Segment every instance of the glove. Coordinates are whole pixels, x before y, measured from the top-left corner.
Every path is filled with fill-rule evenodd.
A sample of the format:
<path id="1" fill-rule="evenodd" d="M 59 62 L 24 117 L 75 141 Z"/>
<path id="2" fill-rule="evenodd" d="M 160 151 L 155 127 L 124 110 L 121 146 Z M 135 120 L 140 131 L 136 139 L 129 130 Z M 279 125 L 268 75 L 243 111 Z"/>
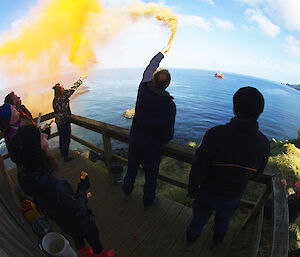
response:
<path id="1" fill-rule="evenodd" d="M 77 191 L 79 192 L 80 191 L 87 191 L 89 189 L 90 185 L 90 183 L 89 178 L 87 173 L 83 172 L 81 172 L 81 175 L 79 180 L 78 187 Z"/>

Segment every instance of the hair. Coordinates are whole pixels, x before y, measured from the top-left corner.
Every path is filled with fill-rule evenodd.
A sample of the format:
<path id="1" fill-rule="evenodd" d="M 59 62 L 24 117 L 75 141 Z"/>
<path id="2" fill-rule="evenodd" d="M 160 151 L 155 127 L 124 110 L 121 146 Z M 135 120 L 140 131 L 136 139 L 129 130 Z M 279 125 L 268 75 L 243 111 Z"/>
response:
<path id="1" fill-rule="evenodd" d="M 28 126 L 23 126 L 19 128 L 16 134 L 12 139 L 8 146 L 10 156 L 12 161 L 16 163 L 19 166 L 23 167 L 25 171 L 29 172 L 33 170 L 39 170 L 43 173 L 52 170 L 56 170 L 57 166 L 53 158 L 47 155 L 45 151 L 41 147 L 41 137 L 39 129 L 35 126 L 32 125 Z"/>
<path id="2" fill-rule="evenodd" d="M 54 87 L 53 85 L 54 92 L 56 97 L 57 96 L 60 96 L 61 95 L 61 91 L 58 89 L 62 86 L 61 85 L 60 83 L 56 83 Z"/>
<path id="3" fill-rule="evenodd" d="M 155 87 L 161 90 L 165 90 L 169 85 L 171 80 L 171 77 L 169 71 L 166 69 L 157 69 L 159 70 L 155 71 L 152 77 L 152 81 Z"/>
<path id="4" fill-rule="evenodd" d="M 8 94 L 5 98 L 4 102 L 5 104 L 9 104 L 14 105 L 15 103 L 14 104 L 12 97 L 13 99 L 14 94 L 13 90 L 12 92 Z"/>
<path id="5" fill-rule="evenodd" d="M 256 119 L 260 116 L 264 109 L 264 98 L 263 96 L 256 88 L 252 87 L 245 87 L 241 88 L 234 94 L 233 99 L 233 103 L 235 112 L 237 116 L 242 117 L 252 117 Z"/>

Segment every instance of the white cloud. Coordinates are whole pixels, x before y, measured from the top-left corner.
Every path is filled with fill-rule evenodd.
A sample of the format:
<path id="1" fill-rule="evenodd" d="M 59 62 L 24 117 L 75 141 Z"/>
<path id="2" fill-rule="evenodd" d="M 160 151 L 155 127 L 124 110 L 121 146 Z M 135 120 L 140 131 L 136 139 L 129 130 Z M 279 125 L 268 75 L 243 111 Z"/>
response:
<path id="1" fill-rule="evenodd" d="M 266 0 L 263 6 L 265 12 L 269 14 L 272 18 L 272 19 L 277 20 L 284 25 L 287 29 L 300 31 L 300 20 L 299 15 L 300 5 L 300 1 L 298 0 Z"/>
<path id="2" fill-rule="evenodd" d="M 245 13 L 246 13 L 247 18 L 252 22 L 256 22 L 261 30 L 267 35 L 271 37 L 276 37 L 280 32 L 280 27 L 274 24 L 265 16 L 261 13 L 261 11 L 248 8 Z"/>
<path id="3" fill-rule="evenodd" d="M 287 29 L 300 31 L 300 20 L 299 16 L 300 4 L 300 0 L 235 0 L 248 5 L 252 7 L 260 8 L 261 11 L 268 15 L 271 19 L 277 23 L 284 25 Z"/>
<path id="4" fill-rule="evenodd" d="M 207 31 L 211 31 L 212 29 L 212 23 L 199 16 L 183 15 L 179 15 L 179 24 L 183 25 L 184 26 L 191 26 L 198 27 L 202 29 Z"/>
<path id="5" fill-rule="evenodd" d="M 235 30 L 235 27 L 230 21 L 224 20 L 219 19 L 215 17 L 213 17 L 213 21 L 214 21 L 217 28 L 225 30 Z"/>
<path id="6" fill-rule="evenodd" d="M 290 36 L 286 37 L 286 44 L 284 44 L 284 48 L 287 53 L 292 56 L 296 57 L 300 57 L 300 41 L 296 40 L 293 36 Z"/>

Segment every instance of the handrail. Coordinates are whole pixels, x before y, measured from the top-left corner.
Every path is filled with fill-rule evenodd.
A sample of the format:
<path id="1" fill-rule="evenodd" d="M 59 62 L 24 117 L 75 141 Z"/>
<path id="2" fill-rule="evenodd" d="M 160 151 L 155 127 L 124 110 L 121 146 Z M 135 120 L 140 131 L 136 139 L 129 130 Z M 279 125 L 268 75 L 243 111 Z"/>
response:
<path id="1" fill-rule="evenodd" d="M 273 232 L 270 247 L 270 252 L 269 257 L 287 257 L 288 246 L 289 226 L 287 200 L 285 196 L 285 191 L 280 182 L 281 175 L 278 173 L 274 175 L 264 174 L 251 180 L 267 185 L 265 191 L 260 198 L 247 218 L 244 225 L 246 225 L 255 218 L 259 213 L 261 218 L 261 211 L 268 194 L 273 192 L 273 202 L 274 206 L 273 217 Z M 110 139 L 111 138 L 118 140 L 125 143 L 129 143 L 130 137 L 129 130 L 124 128 L 72 114 L 71 123 L 98 133 L 103 134 L 104 149 L 95 146 L 71 134 L 72 139 L 92 149 L 105 154 L 107 167 L 110 167 L 112 159 L 117 159 L 127 163 L 127 159 L 112 153 Z M 169 142 L 163 149 L 163 155 L 188 163 L 192 163 L 195 151 L 192 147 L 172 142 Z M 171 179 L 160 175 L 160 179 L 171 184 L 174 184 L 180 187 L 186 188 L 186 184 Z M 54 117 L 54 112 L 41 116 L 41 121 L 45 121 Z M 248 207 L 253 206 L 252 202 L 248 201 L 241 202 L 241 204 Z M 59 135 L 55 133 L 51 136 L 53 137 Z M 4 136 L 0 133 L 0 139 Z M 259 226 L 261 226 L 263 222 L 259 222 Z M 260 227 L 256 228 L 260 231 Z M 258 240 L 255 244 L 259 244 Z"/>

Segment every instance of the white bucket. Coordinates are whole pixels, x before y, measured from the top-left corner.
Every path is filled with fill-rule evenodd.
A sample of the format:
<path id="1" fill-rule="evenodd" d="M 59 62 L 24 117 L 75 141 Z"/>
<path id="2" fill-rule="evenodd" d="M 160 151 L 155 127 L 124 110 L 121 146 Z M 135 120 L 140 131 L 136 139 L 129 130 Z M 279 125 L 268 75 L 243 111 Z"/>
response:
<path id="1" fill-rule="evenodd" d="M 77 257 L 76 253 L 71 247 L 68 240 L 64 238 L 61 234 L 54 232 L 50 232 L 45 235 L 42 240 L 42 246 L 44 250 L 52 256 L 59 257 Z"/>

